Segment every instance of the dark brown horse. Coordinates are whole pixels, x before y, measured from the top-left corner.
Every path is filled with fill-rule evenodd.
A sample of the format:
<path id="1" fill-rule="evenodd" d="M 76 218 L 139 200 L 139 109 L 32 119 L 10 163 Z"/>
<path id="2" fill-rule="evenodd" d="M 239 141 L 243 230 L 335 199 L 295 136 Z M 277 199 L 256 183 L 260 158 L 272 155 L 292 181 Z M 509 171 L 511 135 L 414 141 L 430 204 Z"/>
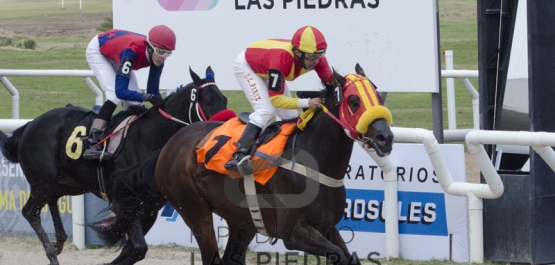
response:
<path id="1" fill-rule="evenodd" d="M 89 110 L 78 107 L 66 107 L 48 111 L 15 131 L 11 137 L 7 138 L 4 133 L 0 132 L 0 148 L 4 155 L 10 162 L 19 163 L 31 188 L 30 197 L 21 211 L 38 236 L 52 265 L 58 264 L 57 255 L 61 253 L 67 237 L 63 227 L 57 204 L 59 198 L 66 195 L 77 195 L 89 192 L 103 198 L 103 190 L 110 190 L 113 182 L 110 178 L 117 169 L 123 168 L 142 160 L 149 156 L 151 152 L 156 151 L 163 147 L 170 137 L 185 125 L 171 120 L 154 110 L 138 109 L 143 115 L 127 128 L 127 137 L 119 152 L 112 160 L 100 162 L 95 160 L 83 160 L 82 151 L 86 149 L 87 141 L 83 141 L 79 138 L 88 134 L 87 129 L 95 115 Z M 206 71 L 207 78 L 201 78 L 190 69 L 193 82 L 185 86 L 166 98 L 163 110 L 174 118 L 189 123 L 207 119 L 226 110 L 227 98 L 221 93 L 214 80 L 214 73 L 209 66 Z M 137 216 L 137 222 L 142 230 L 137 230 L 137 225 L 132 226 L 122 251 L 112 264 L 133 264 L 138 260 L 143 259 L 148 247 L 142 238 L 154 224 L 157 215 L 144 212 Z M 40 211 L 45 205 L 49 206 L 55 229 L 56 241 L 52 243 L 41 225 Z M 107 178 L 104 183 L 98 183 L 97 172 L 98 167 L 103 167 Z M 113 121 L 121 120 L 130 115 L 132 111 L 122 111 L 114 116 Z M 118 124 L 111 124 L 109 128 L 113 129 Z M 140 237 L 134 237 L 137 232 Z"/>
<path id="2" fill-rule="evenodd" d="M 204 164 L 197 161 L 197 146 L 212 130 L 221 126 L 222 122 L 205 122 L 195 123 L 182 129 L 171 138 L 159 154 L 155 154 L 148 159 L 121 172 L 121 176 L 111 192 L 114 196 L 113 207 L 116 217 L 111 226 L 96 229 L 102 239 L 110 245 L 125 236 L 140 211 L 160 209 L 167 200 L 172 204 L 192 231 L 200 248 L 203 264 L 245 264 L 245 255 L 248 246 L 258 231 L 263 231 L 272 237 L 282 239 L 285 247 L 328 258 L 336 264 L 360 264 L 359 260 L 353 260 L 336 226 L 344 214 L 346 193 L 343 181 L 355 140 L 363 142 L 366 148 L 374 148 L 379 155 L 386 156 L 392 151 L 393 135 L 389 127 L 391 123 L 391 114 L 381 103 L 373 86 L 365 76 L 358 63 L 355 71 L 359 74 L 344 76 L 334 73 L 340 87 L 328 87 L 321 93 L 327 111 L 317 111 L 303 130 L 295 129 L 286 142 L 285 149 L 277 161 L 293 161 L 296 170 L 303 168 L 308 172 L 307 176 L 292 171 L 290 166 L 277 168 L 274 175 L 265 185 L 255 184 L 258 195 L 264 227 L 255 227 L 249 208 L 246 204 L 242 179 L 236 179 L 205 168 Z M 222 258 L 219 253 L 211 213 L 216 213 L 227 221 L 230 236 Z M 214 146 L 219 148 L 228 138 L 218 137 Z M 135 185 L 125 185 L 124 179 L 132 179 Z"/>

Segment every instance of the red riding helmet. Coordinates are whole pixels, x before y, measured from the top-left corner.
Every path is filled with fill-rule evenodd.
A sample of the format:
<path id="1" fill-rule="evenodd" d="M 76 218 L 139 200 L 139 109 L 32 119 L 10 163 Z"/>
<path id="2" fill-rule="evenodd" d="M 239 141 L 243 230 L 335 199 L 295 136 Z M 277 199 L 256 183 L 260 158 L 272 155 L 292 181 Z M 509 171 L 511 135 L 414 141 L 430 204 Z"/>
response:
<path id="1" fill-rule="evenodd" d="M 294 47 L 302 52 L 309 53 L 324 53 L 327 47 L 327 44 L 323 35 L 319 30 L 314 27 L 310 26 L 304 26 L 296 31 L 292 39 L 292 44 Z"/>
<path id="2" fill-rule="evenodd" d="M 149 31 L 148 38 L 148 42 L 155 46 L 155 47 L 167 50 L 175 50 L 176 36 L 172 29 L 164 25 L 159 25 L 154 27 Z"/>

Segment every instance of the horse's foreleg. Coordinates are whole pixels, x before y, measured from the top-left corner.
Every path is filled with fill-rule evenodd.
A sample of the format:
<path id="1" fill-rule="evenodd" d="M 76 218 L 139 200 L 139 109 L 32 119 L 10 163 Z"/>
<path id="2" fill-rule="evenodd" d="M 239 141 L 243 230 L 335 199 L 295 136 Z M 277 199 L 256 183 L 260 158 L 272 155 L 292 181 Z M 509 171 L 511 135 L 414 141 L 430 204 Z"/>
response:
<path id="1" fill-rule="evenodd" d="M 122 256 L 124 256 L 123 250 L 119 257 L 110 264 L 130 265 L 134 264 L 139 261 L 144 259 L 148 250 L 148 246 L 144 237 L 141 221 L 136 217 L 129 229 L 128 234 L 128 239 L 125 244 L 124 251 L 131 254 L 125 256 L 129 256 L 120 262 L 117 259 L 121 260 Z M 131 249 L 129 249 L 128 245 L 131 245 Z"/>
<path id="2" fill-rule="evenodd" d="M 182 217 L 184 221 L 191 230 L 192 233 L 196 240 L 200 250 L 202 260 L 204 265 L 213 264 L 222 264 L 214 229 L 213 224 L 212 212 L 206 207 L 198 207 L 197 209 L 186 211 L 181 207 L 176 210 Z"/>
<path id="3" fill-rule="evenodd" d="M 134 254 L 135 250 L 134 249 L 134 244 L 130 239 L 126 240 L 121 252 L 119 256 L 110 263 L 111 264 L 120 264 L 125 260 Z M 151 229 L 155 222 L 157 218 L 157 215 L 146 215 L 142 214 L 137 218 L 140 218 L 142 226 L 143 234 L 144 235 L 146 235 L 150 229 Z"/>
<path id="4" fill-rule="evenodd" d="M 342 249 L 331 242 L 325 237 L 315 228 L 305 223 L 303 223 L 296 228 L 288 237 L 282 239 L 286 248 L 290 250 L 300 250 L 314 255 L 326 257 L 333 265 L 342 265 L 351 264 L 349 261 L 350 257 L 346 255 Z"/>
<path id="5" fill-rule="evenodd" d="M 352 259 L 352 256 L 347 247 L 346 243 L 335 226 L 334 225 L 327 236 L 327 237 L 331 242 L 332 243 L 342 249 L 348 259 Z M 360 264 L 360 260 L 353 260 L 353 261 L 348 264 Z"/>
<path id="6" fill-rule="evenodd" d="M 128 238 L 125 242 L 123 248 L 122 246 L 122 250 L 116 259 L 106 265 L 113 264 L 121 264 L 124 260 L 128 258 L 132 255 L 134 250 L 133 248 L 133 244 Z"/>
<path id="7" fill-rule="evenodd" d="M 36 196 L 35 197 L 32 191 L 28 200 L 22 210 L 22 214 L 29 223 L 37 235 L 37 236 L 41 242 L 46 253 L 46 255 L 50 262 L 50 265 L 59 265 L 57 257 L 57 251 L 51 242 L 48 236 L 44 230 L 41 223 L 40 212 L 43 206 L 46 205 L 46 200 L 42 201 Z"/>
<path id="8" fill-rule="evenodd" d="M 246 264 L 246 255 L 247 249 L 250 243 L 257 233 L 256 230 L 251 230 L 245 227 L 241 227 L 233 224 L 228 223 L 229 231 L 229 239 L 226 246 L 223 257 L 223 264 Z"/>
<path id="9" fill-rule="evenodd" d="M 145 236 L 152 227 L 156 221 L 158 216 L 157 217 L 158 211 L 157 211 L 153 213 L 155 214 L 143 214 L 139 215 Z M 159 207 L 159 209 L 157 210 L 159 210 L 163 207 Z"/>
<path id="10" fill-rule="evenodd" d="M 57 198 L 56 198 L 49 200 L 48 204 L 52 218 L 55 230 L 56 239 L 56 243 L 54 245 L 56 249 L 56 255 L 59 255 L 62 251 L 65 243 L 67 239 L 67 235 L 64 229 L 59 210 L 57 203 Z"/>

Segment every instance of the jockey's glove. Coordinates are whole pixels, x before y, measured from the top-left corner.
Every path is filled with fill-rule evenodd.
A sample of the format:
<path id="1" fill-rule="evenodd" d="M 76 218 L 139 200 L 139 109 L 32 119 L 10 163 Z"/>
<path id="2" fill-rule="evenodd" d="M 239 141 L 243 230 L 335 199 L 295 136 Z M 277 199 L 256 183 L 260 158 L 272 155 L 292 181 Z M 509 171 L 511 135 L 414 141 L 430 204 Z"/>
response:
<path id="1" fill-rule="evenodd" d="M 164 103 L 163 99 L 152 94 L 143 94 L 143 101 L 148 101 L 152 104 L 154 108 L 159 108 L 163 106 L 164 104 Z"/>

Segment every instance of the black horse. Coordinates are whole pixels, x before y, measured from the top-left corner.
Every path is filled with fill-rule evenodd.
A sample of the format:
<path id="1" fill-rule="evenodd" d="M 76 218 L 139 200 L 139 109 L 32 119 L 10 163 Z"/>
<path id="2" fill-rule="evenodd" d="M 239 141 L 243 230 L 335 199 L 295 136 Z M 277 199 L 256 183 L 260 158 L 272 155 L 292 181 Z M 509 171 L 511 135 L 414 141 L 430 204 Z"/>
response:
<path id="1" fill-rule="evenodd" d="M 248 246 L 257 232 L 265 231 L 269 236 L 282 239 L 287 248 L 327 257 L 336 264 L 360 264 L 349 252 L 336 227 L 344 213 L 346 193 L 343 181 L 353 147 L 353 139 L 360 141 L 368 148 L 374 148 L 379 156 L 387 156 L 392 149 L 393 135 L 390 129 L 391 114 L 381 103 L 373 86 L 365 76 L 363 71 L 358 64 L 356 68 L 357 75 L 352 74 L 344 77 L 334 72 L 340 87 L 327 87 L 322 96 L 326 109 L 316 112 L 304 129 L 294 129 L 285 145 L 285 150 L 277 161 L 295 161 L 296 168 L 306 168 L 307 177 L 286 166 L 277 168 L 272 178 L 264 184 L 255 183 L 256 190 L 270 205 L 262 206 L 260 212 L 266 227 L 256 227 L 245 200 L 242 180 L 234 180 L 224 174 L 205 168 L 205 164 L 230 142 L 230 136 L 214 133 L 213 138 L 206 138 L 213 130 L 221 126 L 222 122 L 202 122 L 183 128 L 170 139 L 163 149 L 144 161 L 123 170 L 112 191 L 114 197 L 112 210 L 116 213 L 115 220 L 111 218 L 109 226 L 98 226 L 96 230 L 102 240 L 109 245 L 124 237 L 130 227 L 137 227 L 136 219 L 141 211 L 149 208 L 158 209 L 168 200 L 179 213 L 192 232 L 198 242 L 204 264 L 245 264 L 245 254 Z M 230 238 L 221 259 L 213 226 L 212 213 L 216 213 L 228 222 Z M 204 163 L 199 163 L 196 150 L 206 141 L 212 146 L 204 155 Z M 133 179 L 135 184 L 131 186 L 125 184 L 124 179 Z"/>
<path id="2" fill-rule="evenodd" d="M 185 126 L 175 119 L 187 124 L 215 117 L 227 116 L 233 111 L 226 110 L 227 100 L 215 83 L 213 71 L 209 66 L 206 71 L 206 78 L 201 78 L 189 68 L 193 82 L 179 89 L 164 99 L 163 115 L 154 108 L 148 109 L 140 107 L 120 112 L 114 116 L 107 131 L 112 131 L 119 122 L 130 115 L 141 113 L 140 117 L 127 127 L 126 137 L 116 156 L 109 161 L 88 160 L 82 159 L 82 153 L 87 147 L 89 141 L 83 141 L 82 137 L 88 135 L 87 129 L 96 115 L 84 108 L 70 106 L 51 110 L 34 119 L 30 122 L 14 131 L 10 139 L 1 131 L 0 146 L 5 157 L 12 163 L 19 163 L 31 188 L 30 196 L 22 210 L 23 216 L 27 219 L 39 238 L 52 265 L 59 264 L 57 257 L 62 251 L 67 236 L 64 230 L 57 204 L 59 198 L 66 195 L 78 195 L 90 192 L 103 199 L 103 192 L 110 189 L 110 177 L 114 177 L 115 170 L 128 166 L 144 159 L 152 152 L 161 149 L 174 133 Z M 144 257 L 147 249 L 138 242 L 134 242 L 134 237 L 125 242 L 121 254 L 110 264 L 132 264 Z M 45 205 L 49 206 L 55 230 L 56 241 L 52 243 L 41 225 L 40 212 Z M 156 221 L 156 214 L 142 213 L 139 217 L 145 235 Z M 100 181 L 98 172 L 103 172 L 107 179 Z"/>

